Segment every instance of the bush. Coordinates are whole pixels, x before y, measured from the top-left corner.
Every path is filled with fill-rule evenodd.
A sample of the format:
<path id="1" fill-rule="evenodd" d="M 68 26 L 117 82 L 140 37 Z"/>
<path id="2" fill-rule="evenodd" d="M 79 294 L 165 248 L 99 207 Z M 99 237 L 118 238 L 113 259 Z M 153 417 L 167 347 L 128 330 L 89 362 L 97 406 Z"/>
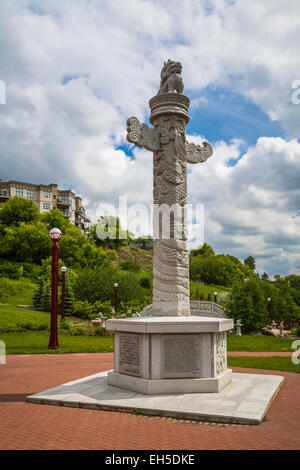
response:
<path id="1" fill-rule="evenodd" d="M 75 327 L 71 327 L 69 331 L 72 336 L 81 336 L 85 335 L 86 331 L 84 327 L 80 326 L 73 326 Z"/>
<path id="2" fill-rule="evenodd" d="M 82 301 L 78 300 L 79 301 L 74 301 L 73 308 L 73 315 L 80 318 L 85 319 L 91 319 L 91 317 L 93 313 L 92 305 L 86 300 Z"/>
<path id="3" fill-rule="evenodd" d="M 106 328 L 102 327 L 96 327 L 94 330 L 94 335 L 97 336 L 105 336 L 107 335 L 107 331 Z"/>
<path id="4" fill-rule="evenodd" d="M 140 272 L 141 270 L 141 265 L 135 261 L 129 260 L 125 260 L 120 263 L 120 266 L 122 270 L 134 272 Z"/>
<path id="5" fill-rule="evenodd" d="M 17 325 L 18 329 L 22 330 L 39 331 L 45 331 L 49 330 L 49 325 L 46 323 L 40 323 L 32 321 L 24 321 L 26 322 L 21 322 L 17 323 Z"/>
<path id="6" fill-rule="evenodd" d="M 62 323 L 61 321 L 59 328 L 63 330 L 69 331 L 71 327 L 70 326 L 69 322 L 67 321 L 63 321 Z"/>
<path id="7" fill-rule="evenodd" d="M 74 285 L 74 291 L 77 299 L 82 301 L 86 300 L 92 304 L 98 301 L 111 301 L 114 305 L 114 284 L 116 281 L 119 285 L 118 290 L 118 302 L 127 302 L 131 300 L 139 299 L 143 299 L 143 292 L 138 279 L 134 273 L 127 272 L 127 273 L 110 266 L 99 269 L 91 269 L 87 268 L 80 271 Z"/>
<path id="8" fill-rule="evenodd" d="M 151 288 L 151 280 L 147 277 L 143 277 L 140 279 L 140 283 L 141 287 L 146 288 L 146 289 Z"/>
<path id="9" fill-rule="evenodd" d="M 299 331 L 300 329 L 295 327 L 291 329 L 291 335 L 297 336 L 299 335 Z"/>

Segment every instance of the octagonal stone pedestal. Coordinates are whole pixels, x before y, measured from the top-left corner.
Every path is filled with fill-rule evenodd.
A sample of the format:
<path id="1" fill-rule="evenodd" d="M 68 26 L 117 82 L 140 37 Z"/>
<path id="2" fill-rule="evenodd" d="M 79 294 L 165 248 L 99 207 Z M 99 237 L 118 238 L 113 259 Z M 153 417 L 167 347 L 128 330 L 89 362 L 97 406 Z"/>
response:
<path id="1" fill-rule="evenodd" d="M 146 394 L 168 394 L 210 392 L 219 392 L 232 381 L 232 371 L 227 368 L 227 349 L 226 332 L 234 327 L 232 319 L 200 317 L 196 316 L 187 316 L 185 317 L 145 317 L 107 321 L 107 330 L 115 330 L 114 371 L 108 372 L 108 384 Z"/>

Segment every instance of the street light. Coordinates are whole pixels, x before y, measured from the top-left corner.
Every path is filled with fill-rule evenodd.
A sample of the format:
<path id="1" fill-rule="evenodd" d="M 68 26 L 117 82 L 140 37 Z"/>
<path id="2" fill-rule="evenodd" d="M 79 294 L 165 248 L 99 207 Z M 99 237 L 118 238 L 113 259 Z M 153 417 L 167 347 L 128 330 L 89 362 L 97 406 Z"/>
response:
<path id="1" fill-rule="evenodd" d="M 115 314 L 117 314 L 117 297 L 118 283 L 116 283 L 114 284 L 115 294 Z"/>
<path id="2" fill-rule="evenodd" d="M 58 228 L 54 228 L 49 232 L 49 236 L 52 241 L 52 266 L 51 289 L 51 321 L 50 336 L 48 348 L 51 349 L 59 349 L 57 331 L 57 305 L 58 283 L 58 266 L 59 246 L 58 242 L 61 238 L 61 232 Z"/>
<path id="3" fill-rule="evenodd" d="M 213 293 L 214 297 L 214 302 L 217 303 L 217 297 L 218 293 L 216 292 Z"/>
<path id="4" fill-rule="evenodd" d="M 64 321 L 65 319 L 65 274 L 67 270 L 67 269 L 64 265 L 61 269 L 62 275 L 62 298 L 61 315 L 61 321 Z"/>

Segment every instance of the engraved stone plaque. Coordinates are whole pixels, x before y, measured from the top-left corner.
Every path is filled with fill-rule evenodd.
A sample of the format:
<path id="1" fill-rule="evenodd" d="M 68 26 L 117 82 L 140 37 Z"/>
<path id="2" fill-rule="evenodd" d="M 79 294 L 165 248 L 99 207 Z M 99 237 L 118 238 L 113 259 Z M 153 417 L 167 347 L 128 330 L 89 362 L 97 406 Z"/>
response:
<path id="1" fill-rule="evenodd" d="M 119 372 L 124 374 L 136 376 L 141 376 L 141 369 L 140 365 L 141 359 L 141 335 L 135 334 L 125 334 L 121 333 L 119 341 Z"/>
<path id="2" fill-rule="evenodd" d="M 182 334 L 180 335 L 172 334 L 163 335 L 163 351 L 164 373 L 165 378 L 201 377 L 201 340 L 200 335 L 192 334 Z"/>

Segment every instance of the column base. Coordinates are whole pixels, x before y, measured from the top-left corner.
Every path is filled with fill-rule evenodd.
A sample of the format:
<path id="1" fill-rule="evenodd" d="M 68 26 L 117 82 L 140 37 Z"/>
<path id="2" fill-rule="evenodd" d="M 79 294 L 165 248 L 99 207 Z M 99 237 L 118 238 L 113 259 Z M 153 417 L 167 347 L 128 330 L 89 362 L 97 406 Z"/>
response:
<path id="1" fill-rule="evenodd" d="M 195 393 L 217 393 L 219 392 L 232 381 L 232 370 L 228 369 L 217 377 L 213 378 L 172 379 L 153 380 L 140 378 L 122 374 L 112 371 L 108 373 L 108 384 L 114 386 L 140 393 L 151 395 L 166 394 Z"/>

